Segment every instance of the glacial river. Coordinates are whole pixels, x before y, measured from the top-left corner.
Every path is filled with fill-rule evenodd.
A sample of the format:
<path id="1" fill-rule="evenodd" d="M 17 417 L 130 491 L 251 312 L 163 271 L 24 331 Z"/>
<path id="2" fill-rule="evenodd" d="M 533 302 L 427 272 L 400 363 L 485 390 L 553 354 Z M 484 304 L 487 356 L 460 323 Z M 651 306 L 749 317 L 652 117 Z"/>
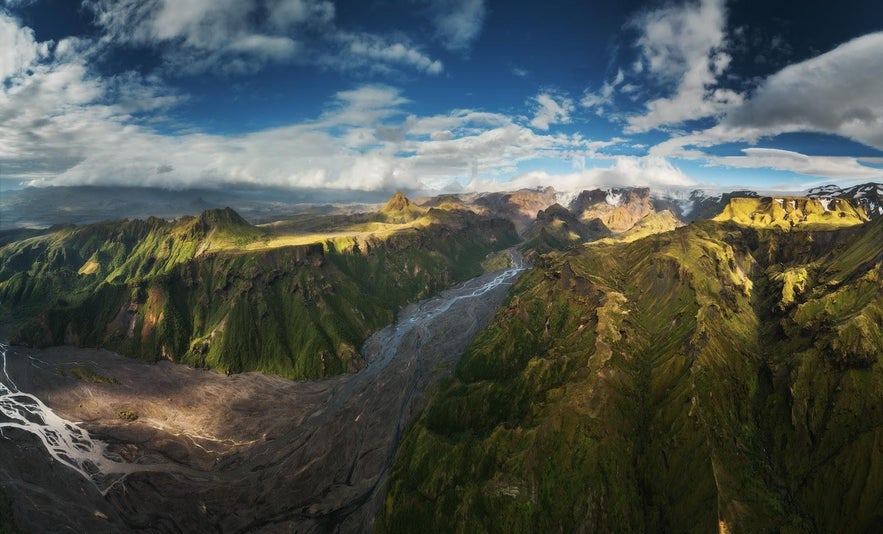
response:
<path id="1" fill-rule="evenodd" d="M 33 394 L 20 391 L 8 372 L 7 359 L 8 345 L 0 343 L 0 358 L 2 365 L 0 376 L 0 437 L 6 438 L 4 430 L 16 429 L 32 434 L 38 438 L 52 458 L 75 471 L 94 484 L 97 490 L 103 495 L 130 473 L 148 470 L 167 471 L 174 467 L 166 464 L 148 465 L 127 462 L 118 455 L 107 450 L 106 444 L 91 437 L 89 432 L 74 422 L 63 419 Z"/>
<path id="2" fill-rule="evenodd" d="M 69 380 L 61 384 L 53 369 L 69 363 L 73 349 L 16 354 L 19 373 L 29 374 L 31 384 L 50 383 L 54 386 L 32 386 L 33 393 L 20 392 L 15 375 L 7 372 L 6 357 L 16 350 L 2 346 L 3 372 L 0 376 L 0 431 L 13 428 L 36 436 L 54 460 L 91 483 L 94 490 L 71 490 L 70 477 L 28 454 L 27 476 L 0 457 L 0 483 L 11 488 L 14 500 L 29 503 L 24 526 L 36 531 L 69 522 L 69 530 L 122 530 L 207 532 L 270 531 L 372 531 L 373 519 L 384 498 L 386 481 L 401 435 L 422 407 L 423 392 L 454 366 L 475 333 L 487 323 L 525 266 L 513 251 L 513 268 L 478 277 L 402 310 L 396 322 L 372 336 L 361 349 L 368 365 L 358 373 L 321 380 L 294 382 L 252 373 L 226 376 L 170 364 L 148 365 L 98 350 L 89 357 L 99 372 L 117 378 L 121 385 L 98 385 Z M 123 425 L 110 407 L 124 403 L 139 406 L 144 416 Z M 124 461 L 118 450 L 128 450 L 127 458 L 151 458 L 149 462 Z M 4 439 L 22 442 L 21 433 L 5 432 Z M 46 362 L 38 366 L 24 364 L 23 357 Z M 71 421 L 52 411 L 60 406 Z"/>

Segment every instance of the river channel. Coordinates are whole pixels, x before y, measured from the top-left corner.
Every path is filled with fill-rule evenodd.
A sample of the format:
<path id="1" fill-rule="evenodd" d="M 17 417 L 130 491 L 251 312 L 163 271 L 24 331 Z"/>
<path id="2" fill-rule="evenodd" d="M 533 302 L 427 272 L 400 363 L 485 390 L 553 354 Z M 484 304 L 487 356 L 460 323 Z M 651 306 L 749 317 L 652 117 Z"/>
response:
<path id="1" fill-rule="evenodd" d="M 17 522 L 29 530 L 63 532 L 141 531 L 158 532 L 369 532 L 385 494 L 386 479 L 403 432 L 422 407 L 425 392 L 456 364 L 474 334 L 488 322 L 525 266 L 513 252 L 514 268 L 484 275 L 401 310 L 395 323 L 371 336 L 362 348 L 368 366 L 358 373 L 299 383 L 251 372 L 230 376 L 168 363 L 145 364 L 102 350 L 59 347 L 43 350 L 3 347 L 0 402 L 0 487 L 13 499 Z M 86 367 L 109 380 L 105 384 L 73 379 L 71 369 Z M 119 416 L 128 411 L 139 416 L 133 422 Z"/>

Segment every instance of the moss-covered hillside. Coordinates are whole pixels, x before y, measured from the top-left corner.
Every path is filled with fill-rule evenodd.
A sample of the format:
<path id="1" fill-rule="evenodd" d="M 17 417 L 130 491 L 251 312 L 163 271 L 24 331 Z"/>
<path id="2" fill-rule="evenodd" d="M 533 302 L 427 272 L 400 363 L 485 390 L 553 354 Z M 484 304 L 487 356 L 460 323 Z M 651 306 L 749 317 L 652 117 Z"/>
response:
<path id="1" fill-rule="evenodd" d="M 403 440 L 390 479 L 388 497 L 376 525 L 380 532 L 712 532 L 871 532 L 883 527 L 883 222 L 879 221 L 843 230 L 790 232 L 708 221 L 627 243 L 595 243 L 538 258 L 535 268 L 521 277 L 508 303 L 477 339 Z"/>
<path id="2" fill-rule="evenodd" d="M 284 240 L 246 222 L 229 208 L 171 222 L 158 219 L 107 222 L 88 226 L 58 228 L 0 247 L 0 311 L 15 321 L 16 340 L 37 345 L 69 344 L 106 347 L 137 358 L 152 360 L 161 358 L 231 372 L 255 370 L 295 378 L 321 377 L 358 369 L 363 364 L 357 350 L 368 334 L 392 321 L 395 312 L 406 303 L 427 297 L 454 283 L 481 273 L 480 263 L 488 253 L 510 246 L 518 239 L 510 222 L 479 217 L 471 213 L 431 211 L 416 224 L 384 229 L 382 235 L 368 232 L 344 233 L 310 244 L 280 247 L 272 243 Z"/>

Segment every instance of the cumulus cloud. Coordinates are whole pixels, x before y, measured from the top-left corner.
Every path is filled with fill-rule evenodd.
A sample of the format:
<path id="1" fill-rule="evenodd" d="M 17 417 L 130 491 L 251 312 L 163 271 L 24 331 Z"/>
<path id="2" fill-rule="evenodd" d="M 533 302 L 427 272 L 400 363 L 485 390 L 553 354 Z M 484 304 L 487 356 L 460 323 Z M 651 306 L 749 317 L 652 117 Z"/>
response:
<path id="1" fill-rule="evenodd" d="M 605 81 L 600 89 L 594 92 L 588 91 L 585 92 L 579 104 L 585 108 L 594 109 L 598 115 L 603 115 L 607 106 L 613 105 L 614 97 L 614 93 L 617 86 L 621 85 L 625 79 L 625 73 L 620 69 L 617 73 L 616 77 L 611 81 Z"/>
<path id="2" fill-rule="evenodd" d="M 690 120 L 718 115 L 742 103 L 741 94 L 719 86 L 719 80 L 732 59 L 726 51 L 726 13 L 724 0 L 701 0 L 678 6 L 670 6 L 647 12 L 632 22 L 641 31 L 637 42 L 641 55 L 639 71 L 660 85 L 674 87 L 673 94 L 646 102 L 646 112 L 628 118 L 625 133 L 643 132 L 668 125 L 675 125 Z"/>
<path id="3" fill-rule="evenodd" d="M 95 22 L 106 32 L 105 41 L 160 47 L 171 70 L 189 72 L 213 70 L 229 72 L 253 72 L 268 63 L 291 60 L 302 50 L 303 44 L 291 36 L 294 31 L 305 26 L 317 27 L 329 23 L 334 15 L 333 5 L 323 0 L 192 0 L 185 2 L 173 0 L 86 0 L 83 5 L 95 13 Z"/>
<path id="4" fill-rule="evenodd" d="M 532 127 L 541 130 L 548 130 L 551 124 L 565 124 L 571 121 L 570 114 L 574 108 L 572 100 L 565 97 L 556 97 L 549 93 L 542 93 L 533 98 L 538 106 L 534 117 L 530 123 Z"/>
<path id="5" fill-rule="evenodd" d="M 434 0 L 428 4 L 430 17 L 435 27 L 436 34 L 445 48 L 452 51 L 463 51 L 468 50 L 481 31 L 486 14 L 485 0 Z"/>
<path id="6" fill-rule="evenodd" d="M 86 41 L 64 40 L 56 44 L 39 42 L 16 21 L 3 19 L 2 36 L 20 38 L 19 53 L 6 67 L 5 82 L 0 88 L 0 152 L 6 176 L 15 176 L 33 185 L 133 184 L 177 188 L 249 184 L 304 188 L 379 189 L 443 185 L 469 180 L 473 173 L 496 177 L 515 170 L 521 161 L 557 154 L 573 148 L 574 140 L 565 136 L 540 135 L 506 115 L 465 109 L 439 115 L 417 116 L 405 113 L 408 101 L 398 89 L 385 85 L 365 85 L 335 94 L 323 113 L 301 123 L 232 136 L 185 132 L 172 136 L 159 134 L 138 118 L 145 111 L 159 112 L 180 102 L 181 96 L 166 90 L 158 79 L 131 72 L 111 77 L 99 77 L 87 67 L 94 51 Z"/>
<path id="7" fill-rule="evenodd" d="M 11 77 L 24 72 L 25 68 L 37 60 L 47 55 L 50 42 L 37 43 L 35 39 L 33 29 L 20 27 L 16 21 L 0 11 L 0 83 Z"/>
<path id="8" fill-rule="evenodd" d="M 753 96 L 731 111 L 716 125 L 705 130 L 671 138 L 651 148 L 650 153 L 661 156 L 674 156 L 708 161 L 712 164 L 739 167 L 771 168 L 818 176 L 879 179 L 882 172 L 877 168 L 863 164 L 861 160 L 847 157 L 811 156 L 786 151 L 756 148 L 745 149 L 743 156 L 721 158 L 707 153 L 701 149 L 725 143 L 740 142 L 754 143 L 786 132 L 810 132 L 831 134 L 849 138 L 879 149 L 883 149 L 883 81 L 879 74 L 883 66 L 883 33 L 873 33 L 850 41 L 814 58 L 791 65 L 773 74 L 761 83 Z"/>

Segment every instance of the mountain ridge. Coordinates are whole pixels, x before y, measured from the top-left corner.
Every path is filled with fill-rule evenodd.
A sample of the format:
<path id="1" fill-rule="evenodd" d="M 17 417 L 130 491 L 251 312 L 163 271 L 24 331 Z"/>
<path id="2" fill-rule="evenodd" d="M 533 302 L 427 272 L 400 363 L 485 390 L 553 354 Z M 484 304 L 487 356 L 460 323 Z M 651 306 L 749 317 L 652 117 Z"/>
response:
<path id="1" fill-rule="evenodd" d="M 14 340 L 41 346 L 66 343 L 83 346 L 103 346 L 146 360 L 164 359 L 229 372 L 256 370 L 294 378 L 313 378 L 354 371 L 362 367 L 358 349 L 370 333 L 391 321 L 397 308 L 481 273 L 484 256 L 516 243 L 512 223 L 467 213 L 445 212 L 425 215 L 418 223 L 389 223 L 377 232 L 360 230 L 302 240 L 274 237 L 271 229 L 252 226 L 229 207 L 170 222 L 160 219 L 109 222 L 80 227 L 64 227 L 0 247 L 0 305 L 19 327 Z"/>
<path id="2" fill-rule="evenodd" d="M 678 530 L 874 530 L 883 524 L 883 473 L 876 444 L 883 438 L 883 381 L 881 321 L 883 317 L 883 219 L 841 229 L 791 232 L 708 220 L 629 243 L 600 241 L 537 257 L 534 269 L 524 274 L 490 326 L 476 337 L 455 370 L 405 436 L 391 474 L 387 502 L 377 523 L 379 532 L 402 532 L 414 527 L 471 531 Z"/>

